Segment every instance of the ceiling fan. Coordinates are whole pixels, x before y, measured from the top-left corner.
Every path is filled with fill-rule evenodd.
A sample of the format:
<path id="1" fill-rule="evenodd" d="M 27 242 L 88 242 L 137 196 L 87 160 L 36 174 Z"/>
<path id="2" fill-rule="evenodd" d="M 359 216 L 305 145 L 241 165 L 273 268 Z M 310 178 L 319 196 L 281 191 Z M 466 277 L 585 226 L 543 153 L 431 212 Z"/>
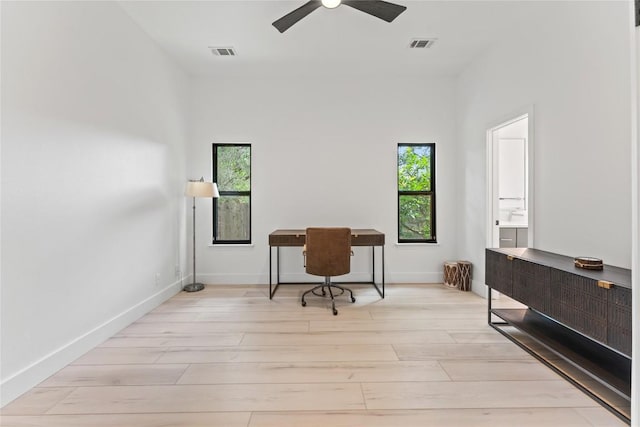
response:
<path id="1" fill-rule="evenodd" d="M 311 0 L 301 6 L 288 14 L 277 20 L 272 25 L 282 33 L 312 12 L 322 6 L 331 9 L 338 7 L 341 3 L 391 23 L 398 16 L 407 9 L 407 7 L 380 0 Z"/>

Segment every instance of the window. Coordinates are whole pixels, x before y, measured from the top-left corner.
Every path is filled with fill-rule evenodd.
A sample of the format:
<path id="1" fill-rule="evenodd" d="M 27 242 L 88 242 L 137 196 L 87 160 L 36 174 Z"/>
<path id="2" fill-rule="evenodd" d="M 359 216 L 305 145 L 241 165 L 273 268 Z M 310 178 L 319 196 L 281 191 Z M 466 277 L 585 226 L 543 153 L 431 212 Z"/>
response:
<path id="1" fill-rule="evenodd" d="M 213 179 L 217 184 L 220 196 L 214 200 L 213 217 L 213 244 L 242 244 L 251 243 L 251 144 L 213 144 Z"/>
<path id="2" fill-rule="evenodd" d="M 435 196 L 435 143 L 425 143 L 423 144 L 398 144 L 397 160 L 398 164 L 398 243 L 436 243 L 436 239 Z"/>

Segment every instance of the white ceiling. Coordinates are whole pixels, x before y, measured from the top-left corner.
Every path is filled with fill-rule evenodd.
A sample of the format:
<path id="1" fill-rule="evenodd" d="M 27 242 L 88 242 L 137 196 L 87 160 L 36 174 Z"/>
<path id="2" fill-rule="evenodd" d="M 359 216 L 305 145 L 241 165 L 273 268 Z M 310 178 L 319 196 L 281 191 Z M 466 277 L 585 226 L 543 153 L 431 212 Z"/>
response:
<path id="1" fill-rule="evenodd" d="M 304 75 L 315 76 L 327 74 L 346 76 L 407 75 L 431 76 L 456 75 L 476 57 L 506 38 L 513 37 L 528 26 L 525 2 L 394 0 L 408 9 L 391 24 L 344 5 L 334 9 L 319 8 L 282 34 L 272 26 L 272 22 L 303 4 L 306 0 L 274 1 L 270 0 L 194 1 L 173 1 L 119 1 L 126 13 L 170 55 L 189 74 L 199 76 L 214 75 L 279 76 Z M 437 42 L 429 49 L 408 49 L 409 43 L 413 38 L 438 38 Z M 213 56 L 208 47 L 232 47 L 238 52 L 236 57 Z"/>

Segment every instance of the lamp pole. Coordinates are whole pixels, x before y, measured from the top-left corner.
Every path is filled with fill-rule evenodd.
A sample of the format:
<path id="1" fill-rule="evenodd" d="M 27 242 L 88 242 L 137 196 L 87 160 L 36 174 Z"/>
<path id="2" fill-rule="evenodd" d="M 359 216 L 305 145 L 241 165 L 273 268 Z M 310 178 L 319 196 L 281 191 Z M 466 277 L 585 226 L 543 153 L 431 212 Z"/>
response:
<path id="1" fill-rule="evenodd" d="M 194 196 L 193 199 L 192 213 L 193 221 L 193 234 L 192 238 L 193 250 L 192 254 L 193 258 L 193 283 L 189 284 L 184 287 L 184 291 L 189 292 L 196 292 L 204 289 L 204 284 L 197 282 L 196 277 L 196 234 L 195 230 L 196 226 L 196 199 Z"/>

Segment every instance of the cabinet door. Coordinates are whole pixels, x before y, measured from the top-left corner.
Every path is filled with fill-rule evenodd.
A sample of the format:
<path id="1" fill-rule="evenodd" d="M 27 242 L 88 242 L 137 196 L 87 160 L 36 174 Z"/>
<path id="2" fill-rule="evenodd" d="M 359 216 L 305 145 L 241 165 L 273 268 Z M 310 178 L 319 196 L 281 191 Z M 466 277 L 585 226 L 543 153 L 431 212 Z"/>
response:
<path id="1" fill-rule="evenodd" d="M 486 249 L 485 268 L 485 281 L 488 286 L 508 296 L 512 296 L 512 261 L 509 260 L 506 255 Z"/>
<path id="2" fill-rule="evenodd" d="M 499 245 L 500 248 L 516 248 L 516 243 L 517 235 L 516 228 L 500 228 Z"/>
<path id="3" fill-rule="evenodd" d="M 528 229 L 526 228 L 517 228 L 516 235 L 516 246 L 519 248 L 524 248 L 528 247 Z"/>
<path id="4" fill-rule="evenodd" d="M 552 306 L 549 314 L 561 323 L 602 343 L 607 343 L 607 324 L 608 290 L 598 287 L 596 280 L 591 279 L 558 270 L 551 269 Z"/>
<path id="5" fill-rule="evenodd" d="M 608 312 L 607 317 L 608 321 L 607 336 L 607 344 L 611 347 L 631 357 L 631 337 L 632 329 L 631 306 L 631 290 L 624 288 L 615 286 L 608 291 Z"/>
<path id="6" fill-rule="evenodd" d="M 513 298 L 522 303 L 543 313 L 548 313 L 550 306 L 550 268 L 548 267 L 526 261 L 516 258 L 513 262 Z"/>

